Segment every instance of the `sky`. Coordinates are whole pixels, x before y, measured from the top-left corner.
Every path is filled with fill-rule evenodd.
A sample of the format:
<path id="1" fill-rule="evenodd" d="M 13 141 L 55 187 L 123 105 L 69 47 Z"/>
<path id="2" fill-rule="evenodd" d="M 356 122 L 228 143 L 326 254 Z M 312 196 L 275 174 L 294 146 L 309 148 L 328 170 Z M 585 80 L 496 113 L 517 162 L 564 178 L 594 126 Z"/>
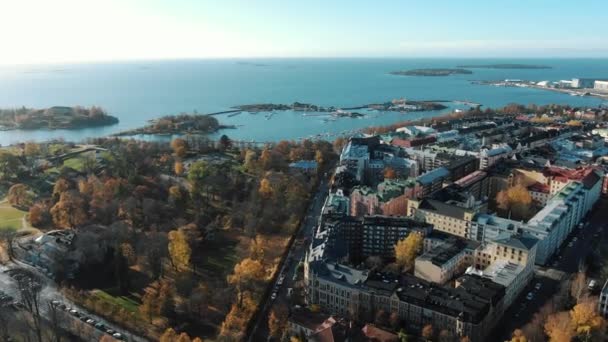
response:
<path id="1" fill-rule="evenodd" d="M 470 0 L 236 0 L 0 0 L 0 64 L 24 64 L 192 58 L 319 57 L 501 57 L 509 58 L 550 57 L 608 57 L 608 0 L 555 1 L 545 0 L 474 1 Z"/>

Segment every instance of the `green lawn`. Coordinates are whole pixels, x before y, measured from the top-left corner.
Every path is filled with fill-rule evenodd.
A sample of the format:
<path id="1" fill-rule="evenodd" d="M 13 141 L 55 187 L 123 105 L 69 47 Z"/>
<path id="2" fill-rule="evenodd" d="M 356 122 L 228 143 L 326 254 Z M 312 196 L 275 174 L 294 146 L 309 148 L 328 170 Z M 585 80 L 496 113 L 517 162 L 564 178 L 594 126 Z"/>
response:
<path id="1" fill-rule="evenodd" d="M 4 228 L 16 230 L 22 228 L 22 219 L 24 215 L 25 217 L 26 212 L 17 209 L 12 207 L 7 203 L 2 203 L 0 206 L 0 229 L 6 229 Z"/>
<path id="2" fill-rule="evenodd" d="M 65 160 L 63 164 L 65 167 L 69 167 L 73 169 L 78 171 L 82 171 L 84 166 L 84 162 L 83 158 L 79 157 L 74 157 L 76 158 L 72 158 Z"/>
<path id="3" fill-rule="evenodd" d="M 124 308 L 126 310 L 132 312 L 137 312 L 139 304 L 133 299 L 128 297 L 122 296 L 114 296 L 102 290 L 94 290 L 92 292 L 94 296 L 107 302 Z"/>

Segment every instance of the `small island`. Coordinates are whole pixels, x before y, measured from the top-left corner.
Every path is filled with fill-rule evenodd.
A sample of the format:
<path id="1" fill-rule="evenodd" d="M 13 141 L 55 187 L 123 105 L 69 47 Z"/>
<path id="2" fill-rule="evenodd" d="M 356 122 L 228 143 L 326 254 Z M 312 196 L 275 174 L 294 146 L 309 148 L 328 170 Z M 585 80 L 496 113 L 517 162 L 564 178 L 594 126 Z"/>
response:
<path id="1" fill-rule="evenodd" d="M 423 69 L 415 69 L 403 71 L 394 71 L 390 72 L 391 75 L 408 76 L 446 76 L 458 74 L 472 74 L 472 71 L 466 69 L 458 68 L 425 68 Z"/>
<path id="2" fill-rule="evenodd" d="M 182 114 L 178 115 L 171 115 L 162 117 L 158 119 L 150 120 L 149 124 L 143 127 L 117 133 L 113 136 L 128 136 L 144 134 L 158 135 L 201 134 L 206 134 L 213 133 L 221 129 L 228 128 L 236 128 L 233 126 L 228 126 L 220 125 L 217 119 L 210 115 L 190 114 Z"/>
<path id="3" fill-rule="evenodd" d="M 77 129 L 104 126 L 113 125 L 119 122 L 118 118 L 107 114 L 104 110 L 99 107 L 93 106 L 88 108 L 77 106 L 73 107 L 55 106 L 44 109 L 33 109 L 24 107 L 16 109 L 0 109 L 0 130 L 10 130 L 21 129 L 25 130 L 42 129 Z"/>
<path id="4" fill-rule="evenodd" d="M 475 68 L 496 69 L 552 69 L 552 67 L 544 65 L 521 64 L 478 64 L 476 65 L 459 65 L 458 68 Z"/>

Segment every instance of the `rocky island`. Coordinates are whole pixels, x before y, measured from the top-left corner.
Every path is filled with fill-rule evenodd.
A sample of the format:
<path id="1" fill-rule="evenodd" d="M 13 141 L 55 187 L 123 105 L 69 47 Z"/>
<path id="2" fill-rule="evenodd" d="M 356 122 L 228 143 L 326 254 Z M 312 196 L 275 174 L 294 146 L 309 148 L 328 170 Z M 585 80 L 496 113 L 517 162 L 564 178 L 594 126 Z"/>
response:
<path id="1" fill-rule="evenodd" d="M 457 74 L 472 74 L 472 71 L 466 69 L 458 68 L 424 68 L 422 69 L 415 69 L 403 71 L 394 71 L 390 72 L 391 75 L 408 76 L 447 76 Z"/>
<path id="2" fill-rule="evenodd" d="M 0 109 L 0 130 L 8 130 L 21 129 L 25 130 L 42 129 L 77 129 L 113 125 L 120 121 L 115 117 L 107 114 L 103 109 L 95 106 L 88 108 L 77 106 L 73 107 L 55 106 L 44 109 L 33 109 L 24 107 L 16 109 Z"/>
<path id="3" fill-rule="evenodd" d="M 552 69 L 552 67 L 544 65 L 519 64 L 479 64 L 475 65 L 460 65 L 456 67 L 461 68 L 475 68 L 496 69 Z"/>
<path id="4" fill-rule="evenodd" d="M 162 117 L 158 119 L 150 120 L 148 125 L 143 127 L 117 133 L 113 136 L 128 136 L 144 134 L 158 135 L 189 134 L 205 134 L 212 133 L 224 128 L 234 128 L 234 126 L 228 126 L 220 125 L 217 119 L 212 116 L 196 114 L 181 114 L 179 115 L 171 115 Z"/>

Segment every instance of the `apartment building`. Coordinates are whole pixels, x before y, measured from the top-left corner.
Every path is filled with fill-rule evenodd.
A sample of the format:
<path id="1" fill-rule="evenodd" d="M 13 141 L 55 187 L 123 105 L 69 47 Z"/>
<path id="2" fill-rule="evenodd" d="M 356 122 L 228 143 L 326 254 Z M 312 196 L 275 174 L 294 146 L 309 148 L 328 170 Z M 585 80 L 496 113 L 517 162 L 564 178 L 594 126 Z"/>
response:
<path id="1" fill-rule="evenodd" d="M 405 324 L 408 331 L 420 332 L 425 325 L 430 324 L 437 330 L 446 330 L 459 337 L 467 336 L 472 341 L 483 341 L 502 315 L 505 308 L 504 303 L 505 287 L 490 280 L 476 275 L 465 275 L 457 280 L 457 287 L 453 288 L 440 286 L 406 274 L 396 278 L 389 275 L 358 269 L 333 262 L 314 260 L 305 263 L 305 283 L 307 287 L 307 303 L 321 306 L 326 311 L 348 317 L 369 321 L 380 310 L 390 313 L 396 313 Z"/>
<path id="2" fill-rule="evenodd" d="M 475 252 L 480 246 L 479 242 L 452 237 L 453 238 L 446 238 L 441 244 L 432 244 L 435 248 L 428 248 L 423 254 L 416 258 L 415 262 L 414 273 L 416 277 L 439 284 L 444 284 L 453 279 L 456 275 L 463 274 L 467 267 L 473 264 Z M 437 240 L 438 234 L 431 233 L 429 240 Z"/>

